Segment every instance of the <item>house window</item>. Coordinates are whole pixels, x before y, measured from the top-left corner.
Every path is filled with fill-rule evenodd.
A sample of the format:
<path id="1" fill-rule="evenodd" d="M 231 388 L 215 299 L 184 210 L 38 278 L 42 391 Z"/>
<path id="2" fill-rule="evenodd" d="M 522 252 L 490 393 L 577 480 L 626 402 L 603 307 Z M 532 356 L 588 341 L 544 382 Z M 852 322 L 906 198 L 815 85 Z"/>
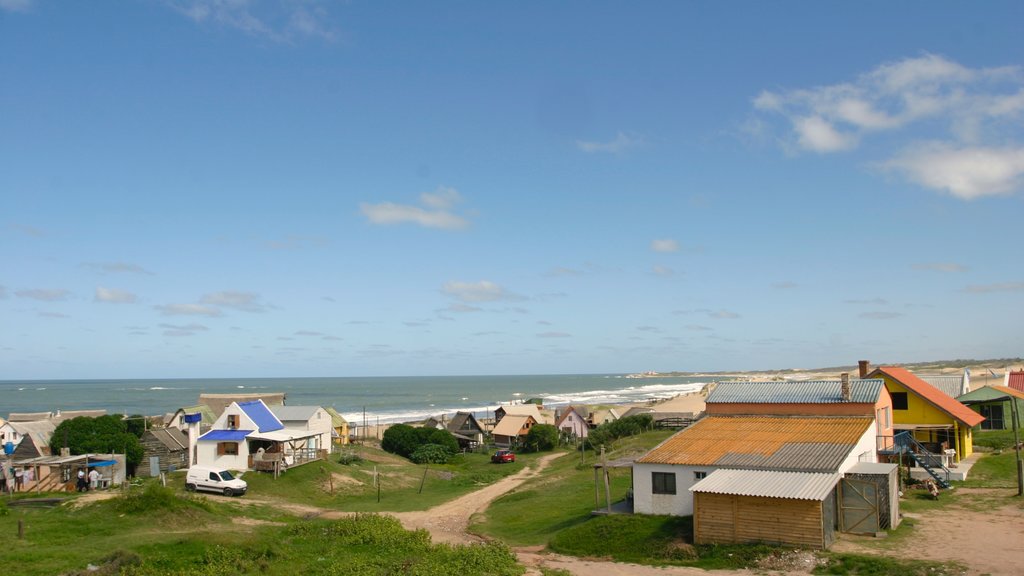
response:
<path id="1" fill-rule="evenodd" d="M 994 404 L 992 405 L 980 405 L 980 414 L 987 419 L 981 423 L 982 430 L 999 430 L 1004 429 L 1003 414 L 1003 404 Z"/>
<path id="2" fill-rule="evenodd" d="M 652 472 L 652 494 L 665 494 L 676 495 L 676 477 L 674 473 Z"/>
<path id="3" fill-rule="evenodd" d="M 694 477 L 695 481 L 698 481 L 703 479 L 707 477 L 707 472 L 705 471 L 695 471 L 694 473 Z"/>
<path id="4" fill-rule="evenodd" d="M 894 392 L 891 393 L 893 409 L 896 410 L 908 410 L 908 396 L 906 392 Z"/>
<path id="5" fill-rule="evenodd" d="M 232 414 L 227 415 L 227 427 L 230 429 L 237 429 L 239 424 L 239 419 L 238 415 Z"/>
<path id="6" fill-rule="evenodd" d="M 238 455 L 238 443 L 234 442 L 219 442 L 217 445 L 217 455 Z"/>

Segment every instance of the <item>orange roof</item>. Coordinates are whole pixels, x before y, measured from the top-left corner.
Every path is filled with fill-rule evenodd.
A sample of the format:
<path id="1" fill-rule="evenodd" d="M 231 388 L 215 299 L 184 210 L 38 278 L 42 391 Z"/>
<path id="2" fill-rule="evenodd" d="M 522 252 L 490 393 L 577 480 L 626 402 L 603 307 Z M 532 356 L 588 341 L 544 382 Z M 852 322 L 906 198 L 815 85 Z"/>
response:
<path id="1" fill-rule="evenodd" d="M 872 422 L 870 418 L 848 417 L 716 416 L 712 415 L 704 418 L 673 436 L 637 460 L 638 463 L 693 465 L 711 465 L 734 468 L 809 471 L 835 471 L 869 428 Z"/>
<path id="2" fill-rule="evenodd" d="M 991 385 L 987 387 L 992 389 L 1017 398 L 1024 399 L 1024 391 L 1019 390 L 1000 385 Z"/>
<path id="3" fill-rule="evenodd" d="M 985 418 L 904 368 L 895 366 L 882 366 L 873 371 L 872 374 L 883 373 L 904 386 L 940 410 L 963 423 L 972 427 L 981 423 Z"/>

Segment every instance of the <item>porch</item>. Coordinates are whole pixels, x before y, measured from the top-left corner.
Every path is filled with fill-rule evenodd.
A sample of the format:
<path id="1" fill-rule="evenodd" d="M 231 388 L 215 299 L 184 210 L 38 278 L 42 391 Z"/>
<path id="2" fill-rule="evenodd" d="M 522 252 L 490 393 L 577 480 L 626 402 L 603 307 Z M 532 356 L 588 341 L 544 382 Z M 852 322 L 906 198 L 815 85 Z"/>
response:
<path id="1" fill-rule="evenodd" d="M 249 449 L 248 466 L 251 470 L 270 472 L 276 476 L 290 468 L 327 458 L 329 450 L 316 446 L 316 438 L 320 433 L 303 431 L 291 431 L 286 429 L 269 432 L 250 434 L 247 438 Z"/>
<path id="2" fill-rule="evenodd" d="M 907 468 L 911 478 L 922 480 L 933 479 L 942 488 L 950 488 L 950 481 L 962 481 L 966 479 L 971 468 L 978 457 L 976 453 L 958 461 L 955 448 L 950 448 L 948 442 L 921 441 L 915 435 L 915 430 L 907 429 L 890 436 L 880 435 L 876 437 L 877 452 L 884 460 L 897 463 Z"/>

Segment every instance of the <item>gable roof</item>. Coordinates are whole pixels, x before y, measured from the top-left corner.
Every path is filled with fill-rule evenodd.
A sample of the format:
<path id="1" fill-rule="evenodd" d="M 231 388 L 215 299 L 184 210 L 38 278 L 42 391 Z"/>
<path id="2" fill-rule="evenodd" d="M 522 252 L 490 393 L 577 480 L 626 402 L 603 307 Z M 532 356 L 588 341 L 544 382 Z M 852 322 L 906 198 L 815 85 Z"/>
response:
<path id="1" fill-rule="evenodd" d="M 765 404 L 828 404 L 847 403 L 842 398 L 841 380 L 816 380 L 812 381 L 724 382 L 720 382 L 706 399 L 706 404 L 736 403 Z M 851 399 L 848 403 L 874 404 L 878 399 L 885 382 L 880 379 L 851 379 L 850 384 Z"/>
<path id="2" fill-rule="evenodd" d="M 1015 389 L 1000 385 L 989 385 L 988 387 L 1001 393 L 1021 399 L 1024 399 L 1024 391 Z"/>
<path id="3" fill-rule="evenodd" d="M 263 400 L 266 405 L 285 405 L 286 393 L 263 393 L 241 394 L 217 394 L 201 393 L 197 404 L 205 404 L 211 409 L 215 417 L 219 417 L 230 404 L 234 402 L 240 403 L 257 400 Z"/>
<path id="4" fill-rule="evenodd" d="M 155 428 L 148 431 L 153 437 L 170 450 L 174 451 L 185 450 L 188 448 L 188 433 L 175 428 Z"/>
<path id="5" fill-rule="evenodd" d="M 719 416 L 711 414 L 674 435 L 636 461 L 640 463 L 689 465 L 693 466 L 710 465 L 726 468 L 815 472 L 835 472 L 871 426 L 872 418 L 845 417 Z"/>
<path id="6" fill-rule="evenodd" d="M 332 426 L 335 428 L 341 427 L 346 425 L 347 421 L 337 410 L 332 407 L 325 407 L 325 411 L 331 416 L 332 422 Z"/>
<path id="7" fill-rule="evenodd" d="M 212 426 L 215 422 L 217 418 L 212 409 L 208 406 L 204 404 L 198 404 L 198 405 L 180 408 L 171 415 L 165 423 L 165 425 L 170 425 L 175 424 L 174 419 L 179 413 L 184 414 L 195 414 L 197 413 L 201 415 L 200 425 Z"/>
<path id="8" fill-rule="evenodd" d="M 448 423 L 447 428 L 450 432 L 455 433 L 463 429 L 469 423 L 469 429 L 482 432 L 482 428 L 476 418 L 472 413 L 459 411 L 452 418 Z"/>
<path id="9" fill-rule="evenodd" d="M 971 410 L 961 403 L 923 380 L 904 368 L 895 366 L 882 366 L 874 370 L 869 376 L 880 374 L 885 374 L 937 408 L 957 420 L 971 427 L 979 424 L 985 419 L 981 415 Z"/>
<path id="10" fill-rule="evenodd" d="M 239 408 L 256 424 L 259 432 L 268 432 L 283 429 L 284 425 L 280 421 L 270 410 L 262 400 L 257 399 L 252 401 L 238 403 Z"/>
<path id="11" fill-rule="evenodd" d="M 795 472 L 783 471 L 722 469 L 713 472 L 690 488 L 690 492 L 763 497 L 796 499 L 818 501 L 822 500 L 830 494 L 840 479 L 840 474 L 836 473 Z"/>
<path id="12" fill-rule="evenodd" d="M 529 415 L 506 415 L 495 427 L 492 432 L 493 435 L 513 436 L 517 436 L 522 428 L 525 426 L 529 419 L 533 419 L 536 423 L 536 419 Z"/>
<path id="13" fill-rule="evenodd" d="M 505 415 L 518 415 L 516 416 L 529 415 L 539 422 L 540 416 L 540 411 L 538 406 L 534 404 L 515 404 L 511 405 L 500 405 L 496 410 L 501 409 Z"/>
<path id="14" fill-rule="evenodd" d="M 580 418 L 582 424 L 586 426 L 586 421 L 589 411 L 584 407 L 580 408 L 570 405 L 562 409 L 559 417 L 556 422 L 556 426 L 561 426 L 562 422 L 571 414 L 574 414 Z"/>
<path id="15" fill-rule="evenodd" d="M 297 421 L 308 422 L 316 413 L 320 406 L 311 405 L 303 406 L 280 406 L 275 406 L 269 410 L 281 421 Z"/>
<path id="16" fill-rule="evenodd" d="M 1015 390 L 1024 391 L 1024 371 L 1015 372 L 1011 371 L 1007 373 L 1006 380 L 1006 386 Z"/>
<path id="17" fill-rule="evenodd" d="M 30 422 L 48 420 L 53 417 L 53 412 L 21 413 L 10 412 L 7 420 L 10 422 Z"/>

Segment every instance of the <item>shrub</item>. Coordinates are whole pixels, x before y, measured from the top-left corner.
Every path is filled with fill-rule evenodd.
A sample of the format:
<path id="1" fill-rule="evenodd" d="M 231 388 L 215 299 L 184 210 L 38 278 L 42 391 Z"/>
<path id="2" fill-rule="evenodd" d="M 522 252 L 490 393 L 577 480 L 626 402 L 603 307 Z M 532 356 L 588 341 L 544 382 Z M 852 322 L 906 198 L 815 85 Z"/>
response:
<path id="1" fill-rule="evenodd" d="M 623 418 L 603 424 L 588 434 L 587 443 L 592 449 L 602 445 L 609 446 L 616 440 L 623 437 L 636 435 L 653 428 L 653 418 L 648 414 L 641 414 Z"/>
<path id="2" fill-rule="evenodd" d="M 338 462 L 343 465 L 349 465 L 361 463 L 364 459 L 358 453 L 345 451 L 347 452 L 342 452 L 339 456 Z"/>
<path id="3" fill-rule="evenodd" d="M 545 451 L 554 449 L 558 445 L 559 435 L 558 430 L 554 425 L 544 424 L 537 424 L 530 429 L 525 440 L 525 445 L 528 450 L 533 451 Z"/>
<path id="4" fill-rule="evenodd" d="M 410 459 L 415 463 L 420 464 L 428 463 L 437 464 L 442 464 L 447 463 L 452 454 L 447 447 L 436 444 L 425 444 L 420 446 L 410 455 Z"/>
<path id="5" fill-rule="evenodd" d="M 181 497 L 171 488 L 163 486 L 156 482 L 150 482 L 141 490 L 136 489 L 116 498 L 113 503 L 114 507 L 120 512 L 128 514 L 136 514 L 179 510 L 187 507 L 210 508 L 203 498 L 189 496 Z"/>
<path id="6" fill-rule="evenodd" d="M 414 427 L 403 424 L 397 424 L 388 428 L 383 434 L 381 447 L 386 451 L 405 457 L 410 458 L 417 449 L 425 445 L 435 445 L 443 447 L 450 455 L 458 452 L 458 443 L 454 436 L 448 431 L 434 428 Z"/>

